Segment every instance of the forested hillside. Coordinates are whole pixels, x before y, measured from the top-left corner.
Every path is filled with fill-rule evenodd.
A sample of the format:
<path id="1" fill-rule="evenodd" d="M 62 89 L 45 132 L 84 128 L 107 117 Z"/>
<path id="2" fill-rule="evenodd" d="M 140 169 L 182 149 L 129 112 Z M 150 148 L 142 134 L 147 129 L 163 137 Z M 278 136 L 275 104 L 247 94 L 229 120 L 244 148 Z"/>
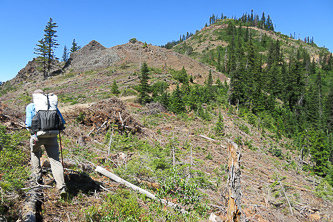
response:
<path id="1" fill-rule="evenodd" d="M 310 167 L 315 173 L 324 177 L 333 185 L 331 164 L 333 163 L 332 128 L 333 111 L 332 107 L 333 91 L 332 81 L 333 73 L 333 61 L 332 54 L 325 48 L 318 48 L 312 39 L 296 40 L 283 34 L 274 32 L 272 20 L 263 13 L 261 19 L 251 13 L 251 15 L 245 15 L 238 19 L 219 19 L 214 16 L 210 17 L 210 25 L 195 34 L 190 36 L 184 41 L 179 41 L 177 45 L 173 47 L 174 51 L 186 54 L 203 62 L 226 74 L 230 79 L 227 98 L 229 104 L 236 106 L 239 113 L 251 113 L 256 115 L 258 127 L 265 126 L 276 132 L 276 137 L 280 139 L 282 135 L 295 140 L 297 148 L 302 151 L 302 157 L 310 154 L 315 166 Z M 303 167 L 308 171 L 308 166 Z"/>

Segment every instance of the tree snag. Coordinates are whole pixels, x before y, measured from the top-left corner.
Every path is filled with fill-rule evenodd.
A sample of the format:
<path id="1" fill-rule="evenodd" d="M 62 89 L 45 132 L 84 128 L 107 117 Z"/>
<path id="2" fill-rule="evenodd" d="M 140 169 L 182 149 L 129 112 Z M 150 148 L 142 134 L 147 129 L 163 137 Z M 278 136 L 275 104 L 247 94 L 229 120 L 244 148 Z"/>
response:
<path id="1" fill-rule="evenodd" d="M 227 213 L 227 221 L 230 222 L 240 222 L 241 212 L 241 184 L 240 177 L 241 179 L 240 162 L 241 154 L 237 144 L 232 141 L 228 141 L 227 150 L 228 148 L 228 169 L 229 167 L 228 181 L 227 185 L 229 190 L 229 195 Z"/>

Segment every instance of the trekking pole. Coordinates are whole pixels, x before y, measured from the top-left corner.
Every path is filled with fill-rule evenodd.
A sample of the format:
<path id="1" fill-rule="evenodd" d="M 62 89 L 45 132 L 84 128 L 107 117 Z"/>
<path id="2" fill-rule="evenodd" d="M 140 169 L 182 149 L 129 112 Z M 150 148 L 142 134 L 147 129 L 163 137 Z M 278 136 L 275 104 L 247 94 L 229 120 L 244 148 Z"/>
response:
<path id="1" fill-rule="evenodd" d="M 60 147 L 61 153 L 62 165 L 64 169 L 63 153 L 62 150 L 61 138 L 61 134 L 59 130 L 59 137 Z"/>

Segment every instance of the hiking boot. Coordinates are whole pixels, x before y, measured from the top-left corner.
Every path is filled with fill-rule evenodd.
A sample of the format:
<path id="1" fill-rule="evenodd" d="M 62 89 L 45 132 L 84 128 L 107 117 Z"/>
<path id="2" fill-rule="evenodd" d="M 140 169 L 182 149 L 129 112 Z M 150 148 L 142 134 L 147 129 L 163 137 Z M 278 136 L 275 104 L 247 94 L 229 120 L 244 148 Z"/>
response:
<path id="1" fill-rule="evenodd" d="M 67 187 L 64 187 L 59 190 L 60 192 L 60 199 L 65 200 L 67 198 L 68 194 L 66 188 Z"/>

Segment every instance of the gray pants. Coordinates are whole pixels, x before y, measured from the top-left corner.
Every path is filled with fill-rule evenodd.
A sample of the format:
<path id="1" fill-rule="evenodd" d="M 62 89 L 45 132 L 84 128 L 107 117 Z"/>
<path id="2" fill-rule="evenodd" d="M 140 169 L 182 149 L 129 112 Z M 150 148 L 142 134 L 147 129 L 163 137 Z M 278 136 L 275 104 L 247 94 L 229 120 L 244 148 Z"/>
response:
<path id="1" fill-rule="evenodd" d="M 53 176 L 56 182 L 56 187 L 59 189 L 65 187 L 64 174 L 64 172 L 62 164 L 59 159 L 59 146 L 57 141 L 57 137 L 45 138 L 39 138 L 33 135 L 32 135 L 30 139 L 31 157 L 33 172 L 37 175 L 41 175 L 40 157 L 41 155 L 41 145 L 45 145 L 44 146 L 46 150 L 50 163 Z"/>

